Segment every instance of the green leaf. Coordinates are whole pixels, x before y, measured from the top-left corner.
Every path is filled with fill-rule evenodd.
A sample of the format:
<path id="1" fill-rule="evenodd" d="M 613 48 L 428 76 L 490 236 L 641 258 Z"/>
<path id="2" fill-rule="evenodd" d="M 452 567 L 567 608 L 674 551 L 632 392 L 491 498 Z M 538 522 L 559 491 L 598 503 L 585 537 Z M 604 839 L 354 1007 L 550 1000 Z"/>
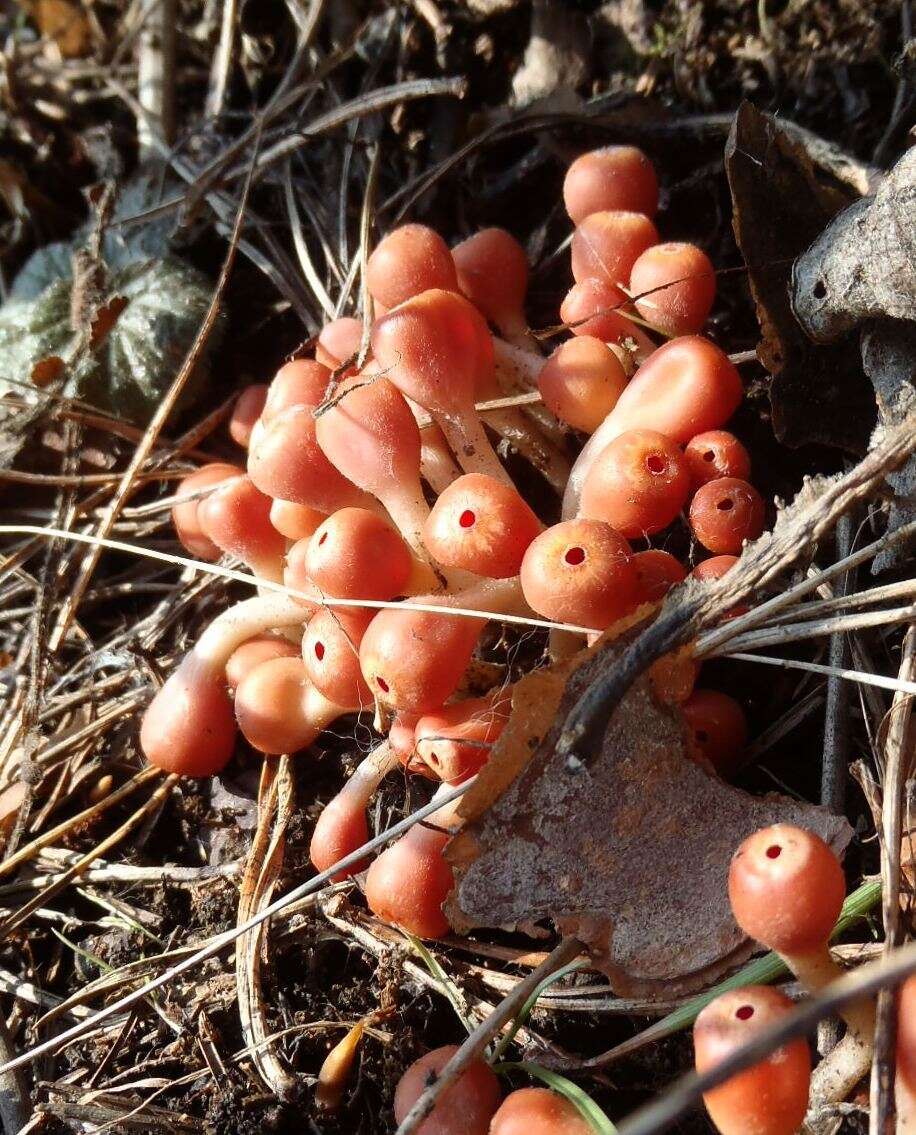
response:
<path id="1" fill-rule="evenodd" d="M 598 1135 L 616 1135 L 617 1128 L 605 1113 L 585 1091 L 576 1084 L 558 1073 L 532 1062 L 519 1062 L 517 1063 L 503 1063 L 496 1066 L 494 1070 L 502 1074 L 515 1070 L 522 1071 L 539 1080 L 571 1102 Z"/>

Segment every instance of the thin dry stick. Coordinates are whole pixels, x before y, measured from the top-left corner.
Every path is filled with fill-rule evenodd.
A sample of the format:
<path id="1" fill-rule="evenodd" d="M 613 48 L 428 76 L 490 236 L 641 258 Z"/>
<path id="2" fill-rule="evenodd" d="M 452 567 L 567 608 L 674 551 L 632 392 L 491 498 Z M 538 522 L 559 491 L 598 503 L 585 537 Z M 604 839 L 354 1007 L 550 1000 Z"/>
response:
<path id="1" fill-rule="evenodd" d="M 202 962 L 218 954 L 242 935 L 284 910 L 298 900 L 325 888 L 337 874 L 362 862 L 368 854 L 382 847 L 439 809 L 462 796 L 471 785 L 464 784 L 425 805 L 378 835 L 313 878 L 303 883 L 255 914 L 245 922 L 215 936 L 204 946 L 144 985 L 105 1007 L 78 1024 L 47 1040 L 0 1066 L 0 1074 L 28 1063 L 47 1053 L 52 1052 L 82 1036 L 102 1022 L 120 1013 Z"/>
<path id="2" fill-rule="evenodd" d="M 283 866 L 286 831 L 294 810 L 295 796 L 289 756 L 265 758 L 258 798 L 258 823 L 251 846 L 240 888 L 238 911 L 238 921 L 243 922 L 268 903 Z M 263 1003 L 260 958 L 266 923 L 241 936 L 236 946 L 235 963 L 239 1013 L 243 1038 L 253 1049 L 253 1063 L 267 1088 L 281 1099 L 288 1099 L 294 1092 L 296 1081 L 276 1053 L 272 1045 L 265 1043 L 269 1033 Z"/>
<path id="3" fill-rule="evenodd" d="M 160 403 L 142 439 L 138 445 L 98 526 L 97 535 L 104 537 L 110 532 L 127 500 L 134 489 L 134 481 L 155 446 L 176 403 L 200 358 L 219 314 L 222 298 L 234 263 L 251 185 L 252 164 L 245 182 L 227 252 L 208 310 L 182 365 L 172 384 Z M 52 653 L 58 649 L 65 636 L 101 555 L 101 548 L 95 545 L 86 556 L 71 590 L 64 601 L 55 626 L 49 637 L 48 648 Z"/>
<path id="4" fill-rule="evenodd" d="M 148 781 L 161 775 L 158 769 L 149 767 L 142 770 L 119 788 L 88 808 L 48 830 L 20 849 L 16 853 L 0 863 L 0 876 L 7 874 L 24 862 L 32 858 L 42 850 L 55 842 L 59 837 L 97 817 Z"/>
<path id="5" fill-rule="evenodd" d="M 205 118 L 214 118 L 219 116 L 224 108 L 232 62 L 238 7 L 237 0 L 223 0 L 223 8 L 219 42 L 212 62 L 209 87 L 205 105 Z"/>
<path id="6" fill-rule="evenodd" d="M 900 883 L 901 879 L 902 807 L 906 779 L 912 768 L 913 754 L 907 743 L 910 733 L 913 697 L 898 691 L 891 707 L 886 746 L 886 759 L 883 786 L 881 858 L 882 876 L 882 910 L 885 934 L 884 957 L 888 958 L 900 942 Z M 882 1135 L 893 1129 L 895 1072 L 896 999 L 892 991 L 884 989 L 878 997 L 870 1095 L 869 1135 Z M 904 638 L 899 678 L 904 681 L 916 680 L 916 624 L 910 626 Z"/>
<path id="7" fill-rule="evenodd" d="M 435 1106 L 437 1100 L 444 1090 L 454 1083 L 469 1064 L 482 1054 L 489 1042 L 519 1011 L 532 993 L 542 981 L 564 965 L 580 955 L 582 944 L 572 936 L 563 939 L 541 964 L 513 988 L 490 1015 L 470 1034 L 443 1068 L 433 1083 L 424 1090 L 397 1129 L 396 1135 L 413 1135 Z"/>
<path id="8" fill-rule="evenodd" d="M 762 655 L 748 654 L 741 652 L 726 652 L 718 656 L 742 661 L 758 663 L 789 669 L 796 669 L 831 676 L 835 676 L 842 679 L 893 691 L 905 693 L 912 696 L 916 695 L 916 682 L 903 680 L 852 669 L 837 669 L 828 665 L 806 662 L 794 659 L 786 659 Z"/>
<path id="9" fill-rule="evenodd" d="M 314 603 L 316 599 L 315 595 L 287 587 L 283 584 L 219 565 L 208 563 L 130 543 L 62 529 L 29 525 L 0 525 L 0 533 L 26 533 L 90 544 L 195 570 L 205 574 L 250 585 L 264 592 L 269 591 Z M 435 614 L 443 613 L 452 616 L 499 621 L 514 625 L 552 630 L 561 630 L 584 635 L 597 633 L 596 629 L 492 611 L 413 602 L 409 600 L 387 601 L 337 598 L 323 595 L 320 599 L 321 604 L 328 607 L 350 607 L 423 611 Z"/>
<path id="10" fill-rule="evenodd" d="M 27 920 L 33 911 L 41 907 L 83 873 L 94 860 L 118 844 L 164 801 L 179 779 L 177 775 L 170 774 L 143 805 L 111 834 L 59 876 L 55 880 L 7 918 L 0 922 L 0 942 L 4 939 L 17 927 Z"/>
<path id="11" fill-rule="evenodd" d="M 0 1128 L 5 1135 L 18 1135 L 28 1122 L 31 1111 L 31 1104 L 29 1088 L 25 1077 L 21 1071 L 13 1070 L 9 1072 L 0 1074 Z M 0 1060 L 9 1061 L 14 1055 L 12 1043 L 8 1035 L 4 1018 L 0 1014 Z"/>
<path id="12" fill-rule="evenodd" d="M 844 813 L 848 772 L 848 732 L 846 726 L 851 691 L 849 685 L 832 675 L 827 682 L 820 799 L 821 804 L 837 814 Z M 845 634 L 840 630 L 831 635 L 828 664 L 839 669 L 845 668 L 848 662 L 849 649 Z M 842 559 L 849 555 L 852 544 L 852 518 L 846 515 L 838 522 L 836 530 L 836 544 L 837 558 Z M 837 598 L 848 601 L 851 573 L 845 572 L 837 581 L 836 592 Z M 812 617 L 809 609 L 806 617 Z"/>

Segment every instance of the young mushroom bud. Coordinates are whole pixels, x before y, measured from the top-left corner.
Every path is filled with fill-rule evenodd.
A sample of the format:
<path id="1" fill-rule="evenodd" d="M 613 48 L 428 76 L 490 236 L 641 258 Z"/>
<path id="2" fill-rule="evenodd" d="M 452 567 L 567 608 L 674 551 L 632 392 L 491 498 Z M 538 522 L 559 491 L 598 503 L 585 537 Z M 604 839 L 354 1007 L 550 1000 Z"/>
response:
<path id="1" fill-rule="evenodd" d="M 219 486 L 212 494 L 201 501 L 198 510 L 198 519 L 203 533 L 225 552 L 244 562 L 257 577 L 278 582 L 282 579 L 282 567 L 286 541 L 270 521 L 271 499 L 256 488 L 247 476 L 242 475 Z"/>
<path id="2" fill-rule="evenodd" d="M 501 1094 L 498 1079 L 483 1059 L 472 1060 L 454 1083 L 443 1091 L 431 1113 L 416 1130 L 416 1135 L 487 1135 L 491 1131 L 490 1122 L 499 1105 Z M 395 1121 L 400 1124 L 424 1091 L 434 1080 L 457 1051 L 457 1046 L 446 1046 L 432 1051 L 410 1065 L 399 1081 L 395 1091 L 394 1104 Z"/>
<path id="3" fill-rule="evenodd" d="M 462 296 L 442 290 L 430 290 L 411 298 L 376 322 L 371 339 L 376 362 L 403 394 L 425 408 L 439 423 L 461 466 L 468 472 L 482 472 L 508 482 L 508 477 L 491 446 L 475 409 L 477 394 L 491 386 L 494 370 L 493 339 L 481 314 Z"/>
<path id="4" fill-rule="evenodd" d="M 671 588 L 685 579 L 688 574 L 682 563 L 669 553 L 658 549 L 650 549 L 634 554 L 632 563 L 637 575 L 640 603 L 661 601 Z"/>
<path id="5" fill-rule="evenodd" d="M 911 976 L 900 986 L 897 1010 L 896 1067 L 897 1129 L 902 1135 L 908 1135 L 916 1129 L 916 976 Z"/>
<path id="6" fill-rule="evenodd" d="M 610 442 L 628 430 L 639 429 L 654 430 L 678 444 L 684 444 L 697 434 L 724 425 L 737 408 L 743 395 L 740 377 L 727 356 L 711 342 L 698 336 L 686 336 L 667 343 L 652 354 L 634 375 L 610 414 L 591 437 L 574 465 L 563 504 L 564 517 L 577 511 L 582 486 L 595 459 Z"/>
<path id="7" fill-rule="evenodd" d="M 640 315 L 651 325 L 670 337 L 696 333 L 701 330 L 712 308 L 716 293 L 715 270 L 709 258 L 700 248 L 688 243 L 669 242 L 652 246 L 639 256 L 632 268 L 629 289 Z"/>
<path id="8" fill-rule="evenodd" d="M 466 474 L 449 486 L 437 499 L 424 526 L 423 541 L 427 550 L 443 566 L 463 570 L 491 578 L 506 578 L 517 575 L 526 549 L 542 529 L 542 525 L 516 489 L 484 474 Z"/>
<path id="9" fill-rule="evenodd" d="M 846 897 L 846 885 L 841 865 L 831 848 L 816 834 L 789 824 L 778 824 L 756 832 L 742 843 L 731 861 L 728 888 L 734 918 L 745 934 L 778 953 L 808 991 L 817 992 L 842 973 L 830 954 L 828 942 Z M 841 1010 L 854 1037 L 862 1046 L 870 1046 L 874 1031 L 874 1010 L 871 1003 L 856 1003 Z"/>
<path id="10" fill-rule="evenodd" d="M 392 750 L 388 741 L 384 741 L 362 760 L 353 774 L 340 791 L 326 804 L 318 818 L 312 837 L 309 850 L 311 862 L 320 873 L 324 871 L 365 844 L 369 836 L 366 809 L 370 799 L 382 781 L 398 764 L 398 757 Z M 365 868 L 364 863 L 339 872 L 334 878 L 335 883 Z"/>
<path id="11" fill-rule="evenodd" d="M 659 235 L 652 221 L 645 214 L 629 211 L 614 210 L 596 212 L 585 217 L 577 226 L 572 238 L 571 253 L 572 274 L 577 283 L 590 278 L 596 278 L 614 286 L 627 285 L 634 264 L 645 250 L 658 243 Z"/>
<path id="12" fill-rule="evenodd" d="M 359 659 L 359 648 L 367 627 L 376 613 L 370 609 L 343 607 L 322 609 L 314 614 L 307 625 L 302 642 L 302 656 L 308 678 L 319 692 L 338 705 L 362 709 L 372 705 L 372 695 L 362 676 Z"/>
<path id="13" fill-rule="evenodd" d="M 574 224 L 578 224 L 591 214 L 607 210 L 627 210 L 653 217 L 658 209 L 658 182 L 653 164 L 640 149 L 628 145 L 613 145 L 583 153 L 571 164 L 564 179 L 563 196 L 567 213 Z"/>
<path id="14" fill-rule="evenodd" d="M 230 437 L 241 447 L 247 450 L 255 424 L 261 416 L 267 398 L 268 388 L 266 384 L 253 384 L 245 387 L 238 396 L 231 415 L 228 428 Z"/>
<path id="15" fill-rule="evenodd" d="M 524 309 L 528 280 L 528 263 L 525 251 L 511 234 L 500 228 L 487 228 L 473 235 L 453 248 L 452 255 L 456 270 L 459 289 L 498 330 L 505 339 L 528 350 L 532 349 Z"/>
<path id="16" fill-rule="evenodd" d="M 369 257 L 367 268 L 367 286 L 374 300 L 385 309 L 390 309 L 423 292 L 433 289 L 457 291 L 458 283 L 455 267 L 450 250 L 439 234 L 425 225 L 412 223 L 403 225 L 389 233 L 378 245 Z"/>
<path id="17" fill-rule="evenodd" d="M 315 407 L 322 402 L 331 379 L 331 371 L 317 361 L 306 359 L 298 359 L 285 364 L 277 372 L 269 386 L 261 417 L 264 426 L 279 414 L 292 407 L 301 405 Z"/>
<path id="18" fill-rule="evenodd" d="M 722 555 L 712 557 L 697 564 L 690 573 L 691 577 L 704 582 L 711 582 L 721 578 L 738 562 L 738 557 L 734 555 Z"/>
<path id="19" fill-rule="evenodd" d="M 638 581 L 629 544 L 613 527 L 599 520 L 580 519 L 560 523 L 547 529 L 532 542 L 525 555 L 520 572 L 520 579 L 525 598 L 535 611 L 550 620 L 571 623 L 596 630 L 603 630 L 633 609 L 638 603 Z"/>
<path id="20" fill-rule="evenodd" d="M 764 528 L 765 506 L 762 498 L 755 488 L 746 481 L 732 477 L 722 477 L 706 483 L 697 490 L 690 505 L 689 520 L 692 531 L 699 542 L 710 551 L 717 554 L 735 554 L 741 551 L 743 544 L 760 536 Z"/>
<path id="21" fill-rule="evenodd" d="M 171 519 L 179 541 L 188 553 L 198 559 L 209 561 L 219 560 L 221 549 L 202 531 L 199 515 L 200 506 L 206 495 L 174 504 L 171 510 Z M 212 463 L 204 466 L 182 479 L 175 492 L 176 497 L 188 496 L 216 486 L 224 482 L 244 475 L 244 470 L 234 465 L 226 463 Z"/>
<path id="22" fill-rule="evenodd" d="M 395 385 L 379 374 L 364 373 L 343 381 L 337 391 L 335 403 L 316 419 L 316 436 L 321 449 L 334 466 L 362 489 L 380 500 L 411 547 L 422 554 L 421 530 L 429 512 L 420 481 L 420 433 L 415 419 L 404 397 Z"/>
<path id="23" fill-rule="evenodd" d="M 489 1135 L 594 1135 L 594 1128 L 581 1114 L 573 1103 L 558 1093 L 545 1088 L 532 1087 L 517 1090 L 509 1094 L 494 1116 L 489 1131 Z"/>
<path id="24" fill-rule="evenodd" d="M 376 700 L 396 711 L 411 710 L 421 713 L 431 711 L 446 703 L 461 681 L 486 620 L 465 615 L 448 614 L 449 607 L 503 614 L 530 613 L 517 579 L 504 580 L 483 580 L 462 592 L 417 598 L 416 603 L 436 604 L 436 612 L 412 609 L 408 606 L 380 610 L 370 624 L 363 638 L 360 653 L 362 672 Z"/>
<path id="25" fill-rule="evenodd" d="M 291 586 L 299 586 L 309 579 L 322 594 L 338 598 L 359 598 L 385 601 L 435 587 L 437 582 L 428 565 L 414 556 L 405 541 L 389 521 L 365 509 L 347 508 L 336 511 L 320 525 L 308 541 L 291 549 L 288 556 L 288 581 Z"/>
<path id="26" fill-rule="evenodd" d="M 369 625 L 362 639 L 360 654 L 362 673 L 373 695 L 379 702 L 397 710 L 410 709 L 420 712 L 429 711 L 444 703 L 456 690 L 466 670 L 485 620 L 409 609 L 381 609 Z"/>
<path id="27" fill-rule="evenodd" d="M 337 718 L 351 711 L 353 707 L 332 702 L 319 692 L 309 681 L 302 658 L 281 657 L 266 661 L 249 672 L 237 687 L 235 695 L 235 713 L 239 728 L 251 746 L 265 754 L 292 754 L 308 748 L 323 730 Z"/>
<path id="28" fill-rule="evenodd" d="M 249 451 L 248 474 L 254 484 L 267 495 L 296 503 L 327 514 L 347 506 L 372 507 L 372 499 L 341 474 L 325 455 L 318 444 L 312 406 L 300 404 L 286 408 L 268 421 Z"/>
<path id="29" fill-rule="evenodd" d="M 328 323 L 319 333 L 315 348 L 316 361 L 333 371 L 349 359 L 358 353 L 361 344 L 363 329 L 362 320 L 351 317 L 341 317 Z"/>
<path id="30" fill-rule="evenodd" d="M 759 1063 L 735 1075 L 703 1095 L 705 1106 L 720 1135 L 794 1135 L 802 1125 L 807 1110 L 811 1073 L 811 1060 L 807 1042 L 799 1037 L 777 1049 Z M 751 1040 L 754 1035 L 772 1025 L 792 1011 L 793 1003 L 778 990 L 765 986 L 748 986 L 720 995 L 702 1010 L 694 1024 L 695 1069 L 701 1074 L 714 1068 Z"/>
<path id="31" fill-rule="evenodd" d="M 193 777 L 211 775 L 221 770 L 228 762 L 234 750 L 236 727 L 232 704 L 227 691 L 226 668 L 232 655 L 242 644 L 268 630 L 301 625 L 305 617 L 302 606 L 282 596 L 268 595 L 244 601 L 225 611 L 212 622 L 154 697 L 144 714 L 140 734 L 141 748 L 149 763 L 167 771 Z"/>
<path id="32" fill-rule="evenodd" d="M 614 350 L 629 377 L 636 364 L 644 362 L 656 348 L 656 343 L 626 314 L 633 309 L 629 299 L 617 286 L 591 276 L 573 285 L 562 302 L 559 314 L 562 322 L 569 325 L 574 336 L 594 337 L 610 345 Z"/>
<path id="33" fill-rule="evenodd" d="M 225 669 L 226 686 L 234 692 L 243 679 L 254 669 L 262 663 L 275 658 L 293 658 L 299 656 L 301 652 L 300 647 L 289 639 L 275 634 L 265 633 L 253 637 L 239 646 L 228 659 Z"/>
<path id="34" fill-rule="evenodd" d="M 686 503 L 690 487 L 689 473 L 682 451 L 664 435 L 650 430 L 630 430 L 618 436 L 596 457 L 583 484 L 579 512 L 582 517 L 604 520 L 628 539 L 659 532 L 673 521 Z"/>
<path id="35" fill-rule="evenodd" d="M 738 478 L 746 481 L 750 477 L 751 469 L 750 457 L 746 448 L 732 433 L 724 430 L 710 430 L 697 435 L 691 439 L 685 447 L 684 452 L 690 471 L 694 490 L 710 481 L 724 477 Z"/>
<path id="36" fill-rule="evenodd" d="M 418 824 L 380 854 L 369 867 L 365 885 L 366 901 L 371 911 L 381 920 L 400 927 L 421 938 L 438 939 L 449 933 L 450 927 L 441 907 L 454 885 L 453 871 L 442 853 L 450 837 L 448 832 Z"/>
<path id="37" fill-rule="evenodd" d="M 562 422 L 586 433 L 593 433 L 613 409 L 627 384 L 627 376 L 619 359 L 601 339 L 580 335 L 572 338 L 556 349 L 544 365 L 538 377 L 538 387 L 545 404 Z"/>
<path id="38" fill-rule="evenodd" d="M 308 539 L 326 518 L 326 514 L 303 504 L 274 498 L 270 510 L 270 520 L 275 529 L 288 540 L 295 541 Z"/>
<path id="39" fill-rule="evenodd" d="M 740 704 L 727 694 L 711 689 L 695 689 L 683 703 L 681 707 L 699 754 L 717 774 L 725 778 L 732 776 L 738 769 L 742 753 L 747 743 L 748 730 L 746 717 Z"/>
<path id="40" fill-rule="evenodd" d="M 412 770 L 418 768 L 431 771 L 437 779 L 450 784 L 458 784 L 479 772 L 488 759 L 492 747 L 498 739 L 508 720 L 511 702 L 498 691 L 495 696 L 464 700 L 441 708 L 420 718 L 415 727 L 414 756 L 408 767 Z"/>
<path id="41" fill-rule="evenodd" d="M 734 555 L 722 555 L 712 557 L 696 565 L 690 573 L 691 578 L 704 582 L 712 582 L 721 578 L 738 562 L 738 557 Z M 722 621 L 734 618 L 749 611 L 748 605 L 738 604 L 722 615 Z"/>
<path id="42" fill-rule="evenodd" d="M 288 554 L 287 581 L 294 587 L 311 580 L 321 593 L 332 597 L 389 600 L 403 594 L 411 573 L 412 555 L 406 543 L 390 522 L 372 511 L 356 508 L 344 508 L 325 519 L 308 540 L 294 546 Z"/>

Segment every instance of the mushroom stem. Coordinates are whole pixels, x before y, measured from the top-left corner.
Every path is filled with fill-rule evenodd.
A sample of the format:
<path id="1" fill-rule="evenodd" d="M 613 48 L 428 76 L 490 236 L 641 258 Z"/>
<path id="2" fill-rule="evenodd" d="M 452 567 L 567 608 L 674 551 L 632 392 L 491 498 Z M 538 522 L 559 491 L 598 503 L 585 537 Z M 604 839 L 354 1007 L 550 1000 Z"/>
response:
<path id="1" fill-rule="evenodd" d="M 269 630 L 300 626 L 307 621 L 311 609 L 303 601 L 273 593 L 242 601 L 220 614 L 204 631 L 188 656 L 212 673 L 223 672 L 230 656 L 245 641 Z"/>
<path id="2" fill-rule="evenodd" d="M 846 1034 L 824 1058 L 812 1074 L 809 1111 L 804 1130 L 811 1135 L 822 1135 L 826 1132 L 835 1130 L 834 1124 L 825 1122 L 823 1108 L 827 1105 L 839 1103 L 847 1099 L 855 1088 L 868 1074 L 872 1061 L 872 1048 L 864 1045 L 851 1032 Z"/>
<path id="3" fill-rule="evenodd" d="M 781 955 L 785 962 L 808 992 L 818 993 L 844 974 L 832 957 L 828 946 L 825 942 L 818 950 L 803 954 Z M 873 1046 L 875 1027 L 875 1009 L 872 1000 L 852 1002 L 841 1011 L 850 1033 L 870 1055 Z"/>
<path id="4" fill-rule="evenodd" d="M 364 844 L 369 836 L 365 812 L 369 800 L 383 780 L 398 763 L 398 757 L 386 739 L 362 760 L 353 775 L 323 809 L 318 819 L 310 844 L 310 857 L 316 869 L 323 870 Z M 336 877 L 336 881 L 347 877 L 362 868 L 356 866 Z"/>
<path id="5" fill-rule="evenodd" d="M 481 473 L 511 485 L 511 479 L 495 454 L 481 422 L 475 411 L 471 410 L 460 417 L 456 416 L 435 415 L 438 423 L 462 469 L 469 473 Z"/>
<path id="6" fill-rule="evenodd" d="M 496 383 L 502 393 L 507 394 L 532 392 L 538 390 L 538 377 L 546 359 L 529 349 L 525 349 L 494 336 L 494 363 Z M 564 428 L 547 408 L 541 405 L 533 405 L 524 409 L 524 414 L 535 424 L 543 436 L 558 446 L 564 445 L 566 435 Z"/>

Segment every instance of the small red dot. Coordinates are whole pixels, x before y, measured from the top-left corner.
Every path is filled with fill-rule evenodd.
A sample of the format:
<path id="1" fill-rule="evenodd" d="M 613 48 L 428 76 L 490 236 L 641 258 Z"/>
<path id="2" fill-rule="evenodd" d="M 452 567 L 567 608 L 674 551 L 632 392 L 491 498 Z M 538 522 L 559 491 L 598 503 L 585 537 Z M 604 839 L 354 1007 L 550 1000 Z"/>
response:
<path id="1" fill-rule="evenodd" d="M 321 546 L 325 543 L 328 537 L 328 533 L 325 532 L 320 535 L 318 542 L 318 545 Z"/>
<path id="2" fill-rule="evenodd" d="M 388 684 L 382 677 L 378 676 L 377 675 L 376 681 L 379 688 L 383 693 L 387 693 L 391 690 Z"/>
<path id="3" fill-rule="evenodd" d="M 752 1005 L 743 1005 L 737 1009 L 735 1015 L 738 1020 L 748 1020 L 753 1017 L 755 1011 Z"/>
<path id="4" fill-rule="evenodd" d="M 318 661 L 322 661 L 325 654 L 325 648 L 322 642 L 319 641 L 314 643 L 314 653 Z"/>
<path id="5" fill-rule="evenodd" d="M 645 463 L 647 470 L 654 474 L 659 474 L 665 471 L 666 465 L 665 459 L 660 455 L 656 454 L 652 454 L 646 457 Z"/>
<path id="6" fill-rule="evenodd" d="M 772 845 L 766 849 L 766 855 L 768 859 L 775 859 L 779 858 L 782 852 L 781 846 L 777 845 Z"/>
<path id="7" fill-rule="evenodd" d="M 476 514 L 471 510 L 464 510 L 459 517 L 459 525 L 463 528 L 467 529 L 472 527 L 476 521 Z"/>
<path id="8" fill-rule="evenodd" d="M 583 563 L 586 557 L 585 549 L 579 546 L 569 548 L 566 552 L 564 558 L 565 562 L 572 566 L 577 566 Z"/>

